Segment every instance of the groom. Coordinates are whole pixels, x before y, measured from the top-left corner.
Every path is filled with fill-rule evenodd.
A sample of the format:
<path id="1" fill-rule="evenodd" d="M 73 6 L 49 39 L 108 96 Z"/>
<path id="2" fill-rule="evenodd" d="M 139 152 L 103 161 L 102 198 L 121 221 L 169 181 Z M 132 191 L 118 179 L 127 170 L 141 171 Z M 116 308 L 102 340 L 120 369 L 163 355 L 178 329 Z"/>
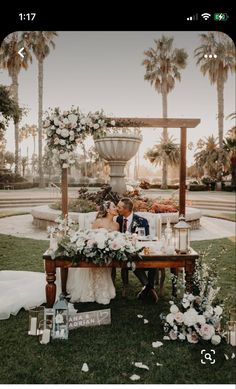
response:
<path id="1" fill-rule="evenodd" d="M 149 235 L 149 225 L 147 219 L 141 217 L 134 213 L 133 212 L 133 203 L 131 199 L 127 198 L 122 198 L 117 205 L 117 210 L 119 214 L 116 220 L 120 226 L 119 230 L 124 233 L 127 231 L 135 233 L 137 227 L 143 227 L 145 230 L 145 235 Z M 158 298 L 157 294 L 154 288 L 155 277 L 156 273 L 156 269 L 148 269 L 148 272 L 147 276 L 144 269 L 139 268 L 134 271 L 134 273 L 139 280 L 143 286 L 142 290 L 139 292 L 138 297 L 140 299 L 147 297 L 151 297 L 156 304 Z M 122 269 L 121 274 L 124 285 L 127 285 L 128 281 L 128 269 Z"/>

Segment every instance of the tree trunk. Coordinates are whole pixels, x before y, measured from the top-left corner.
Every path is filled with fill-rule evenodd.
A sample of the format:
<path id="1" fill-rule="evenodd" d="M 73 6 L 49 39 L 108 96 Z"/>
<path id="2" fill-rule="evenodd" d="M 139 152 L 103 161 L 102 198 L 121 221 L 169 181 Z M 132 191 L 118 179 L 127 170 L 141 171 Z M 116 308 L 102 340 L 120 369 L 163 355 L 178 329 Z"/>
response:
<path id="1" fill-rule="evenodd" d="M 19 121 L 14 121 L 15 133 L 15 174 L 19 174 Z M 12 85 L 13 97 L 14 101 L 18 104 L 18 77 L 17 73 L 14 73 L 12 76 Z"/>
<path id="2" fill-rule="evenodd" d="M 222 77 L 219 77 L 217 81 L 217 93 L 218 113 L 218 130 L 219 146 L 221 150 L 223 147 L 223 141 L 224 123 L 223 125 L 224 117 L 224 81 Z"/>
<path id="3" fill-rule="evenodd" d="M 44 180 L 42 162 L 42 127 L 43 107 L 43 60 L 39 58 L 38 63 L 38 157 L 39 177 L 39 187 L 42 188 L 44 187 Z"/>
<path id="4" fill-rule="evenodd" d="M 166 189 L 168 188 L 167 183 L 167 162 L 165 157 L 163 158 L 162 167 L 162 183 L 161 187 L 162 189 Z M 162 106 L 163 118 L 167 118 L 167 92 L 163 92 L 162 95 Z M 164 141 L 167 141 L 168 136 L 168 132 L 167 128 L 163 128 L 163 137 Z"/>

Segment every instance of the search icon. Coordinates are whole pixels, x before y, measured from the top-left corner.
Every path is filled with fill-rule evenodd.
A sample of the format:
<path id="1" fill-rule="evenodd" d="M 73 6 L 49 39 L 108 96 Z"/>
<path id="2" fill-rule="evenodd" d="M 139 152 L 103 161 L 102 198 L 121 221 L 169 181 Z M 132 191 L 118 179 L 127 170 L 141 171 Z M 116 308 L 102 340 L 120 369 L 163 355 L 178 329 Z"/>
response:
<path id="1" fill-rule="evenodd" d="M 206 360 L 208 360 L 212 361 L 212 358 L 210 353 L 206 353 L 204 356 Z"/>

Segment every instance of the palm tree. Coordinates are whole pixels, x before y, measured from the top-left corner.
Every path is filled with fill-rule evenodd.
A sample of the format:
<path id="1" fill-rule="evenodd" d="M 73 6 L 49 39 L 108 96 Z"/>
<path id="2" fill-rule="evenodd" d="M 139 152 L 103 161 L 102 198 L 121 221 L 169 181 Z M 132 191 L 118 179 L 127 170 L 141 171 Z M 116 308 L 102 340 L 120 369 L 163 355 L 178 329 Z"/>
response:
<path id="1" fill-rule="evenodd" d="M 200 65 L 200 69 L 204 76 L 208 74 L 211 84 L 216 84 L 217 88 L 218 114 L 218 136 L 220 149 L 224 148 L 223 147 L 224 125 L 223 126 L 224 115 L 224 85 L 228 77 L 229 71 L 235 72 L 236 68 L 236 64 L 235 47 L 233 41 L 225 34 L 218 32 L 210 32 L 206 33 L 200 34 L 201 41 L 201 45 L 195 49 L 195 56 L 197 59 L 197 65 Z M 208 55 L 212 55 L 211 59 Z"/>
<path id="2" fill-rule="evenodd" d="M 28 61 L 32 62 L 32 58 L 26 46 L 24 50 L 24 55 L 23 59 L 18 52 L 23 46 L 23 41 L 18 37 L 18 33 L 14 32 L 5 39 L 2 44 L 0 54 L 0 67 L 8 70 L 8 73 L 12 80 L 12 87 L 11 85 L 12 95 L 13 99 L 17 105 L 19 100 L 18 95 L 18 77 L 21 69 L 23 68 L 26 70 L 28 67 Z M 15 173 L 19 172 L 19 125 L 20 117 L 15 117 L 14 121 L 15 133 Z"/>
<path id="3" fill-rule="evenodd" d="M 213 135 L 206 138 L 200 142 L 198 142 L 198 149 L 197 147 L 198 152 L 194 154 L 195 162 L 197 168 L 203 168 L 208 176 L 212 179 L 217 179 L 219 171 L 222 172 L 222 163 L 226 168 L 228 163 L 226 154 L 223 150 L 219 148 L 217 139 Z"/>
<path id="4" fill-rule="evenodd" d="M 142 63 L 146 69 L 144 79 L 150 82 L 155 87 L 156 91 L 162 95 L 162 112 L 163 118 L 167 118 L 168 109 L 167 100 L 168 94 L 174 89 L 176 80 L 181 81 L 181 75 L 180 71 L 186 67 L 188 55 L 184 49 L 179 49 L 173 48 L 174 37 L 170 37 L 162 36 L 162 38 L 158 40 L 154 40 L 155 44 L 155 48 L 150 48 L 146 51 L 144 53 L 146 57 Z M 167 162 L 164 155 L 164 160 L 162 166 L 162 188 L 167 188 Z M 166 142 L 168 139 L 168 132 L 166 128 L 163 128 L 163 138 Z"/>
<path id="5" fill-rule="evenodd" d="M 153 164 L 158 165 L 162 165 L 164 160 L 165 160 L 166 164 L 166 168 L 168 168 L 168 166 L 176 166 L 179 164 L 180 160 L 180 152 L 179 145 L 176 144 L 174 138 L 172 137 L 167 136 L 167 139 L 162 135 L 158 144 L 154 145 L 152 149 L 150 149 L 145 153 L 144 158 L 148 160 Z"/>
<path id="6" fill-rule="evenodd" d="M 234 126 L 228 131 L 228 135 L 224 140 L 224 144 L 223 146 L 228 156 L 230 168 L 229 170 L 230 170 L 232 177 L 231 181 L 231 185 L 236 187 L 236 126 Z M 236 113 L 232 113 L 226 118 L 230 118 L 234 120 L 235 120 L 236 116 Z"/>
<path id="7" fill-rule="evenodd" d="M 29 48 L 31 48 L 38 61 L 38 150 L 39 172 L 39 187 L 44 187 L 43 167 L 42 152 L 42 133 L 43 111 L 43 66 L 45 58 L 49 55 L 50 51 L 50 45 L 55 49 L 55 44 L 53 41 L 57 34 L 55 31 L 35 31 L 29 33 L 27 37 L 26 42 Z"/>

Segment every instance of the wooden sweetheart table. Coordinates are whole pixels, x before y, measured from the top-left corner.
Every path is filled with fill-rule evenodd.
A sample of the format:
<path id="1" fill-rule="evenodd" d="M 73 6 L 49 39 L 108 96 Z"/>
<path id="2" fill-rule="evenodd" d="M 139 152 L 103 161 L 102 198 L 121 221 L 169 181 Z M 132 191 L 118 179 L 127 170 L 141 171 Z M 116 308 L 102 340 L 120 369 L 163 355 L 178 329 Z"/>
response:
<path id="1" fill-rule="evenodd" d="M 83 268 L 106 267 L 127 268 L 127 262 L 114 261 L 108 265 L 104 265 L 100 266 L 90 262 L 80 261 L 79 263 L 73 264 L 71 259 L 68 257 L 57 257 L 53 260 L 47 250 L 43 256 L 45 265 L 46 279 L 47 282 L 46 287 L 46 297 L 47 307 L 52 307 L 55 301 L 56 293 L 56 286 L 55 282 L 56 278 L 56 268 L 61 268 L 61 277 L 62 293 L 66 294 L 66 284 L 68 272 L 68 268 L 76 268 L 78 267 Z M 169 255 L 161 253 L 146 255 L 141 255 L 142 259 L 136 262 L 136 268 L 150 269 L 151 268 L 185 268 L 186 291 L 191 292 L 193 284 L 193 275 L 195 267 L 195 260 L 199 258 L 199 254 L 191 248 L 188 254 L 179 254 Z"/>

